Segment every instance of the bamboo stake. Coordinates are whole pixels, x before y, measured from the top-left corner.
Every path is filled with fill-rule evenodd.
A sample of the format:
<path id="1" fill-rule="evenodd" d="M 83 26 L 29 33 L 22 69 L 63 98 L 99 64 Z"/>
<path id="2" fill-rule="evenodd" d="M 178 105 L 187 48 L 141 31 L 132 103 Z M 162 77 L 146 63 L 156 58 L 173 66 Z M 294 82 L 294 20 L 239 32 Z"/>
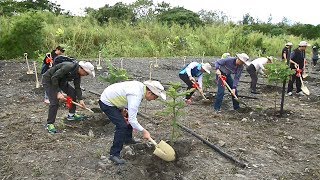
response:
<path id="1" fill-rule="evenodd" d="M 27 69 L 27 74 L 33 74 L 34 73 L 30 68 L 27 56 L 29 55 L 26 53 L 24 53 L 24 55 L 26 62 L 28 70 Z"/>
<path id="2" fill-rule="evenodd" d="M 101 51 L 99 51 L 99 55 L 98 64 L 96 68 L 98 69 L 96 70 L 101 70 L 102 69 L 101 62 Z"/>

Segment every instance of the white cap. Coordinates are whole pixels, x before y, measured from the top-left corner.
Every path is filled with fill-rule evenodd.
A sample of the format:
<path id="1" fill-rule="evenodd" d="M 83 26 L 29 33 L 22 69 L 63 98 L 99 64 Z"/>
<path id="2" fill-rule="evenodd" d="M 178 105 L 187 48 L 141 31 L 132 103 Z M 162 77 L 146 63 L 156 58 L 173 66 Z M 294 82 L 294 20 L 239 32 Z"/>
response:
<path id="1" fill-rule="evenodd" d="M 224 53 L 221 57 L 221 59 L 223 59 L 227 58 L 231 56 L 230 53 L 226 52 L 228 53 Z"/>
<path id="2" fill-rule="evenodd" d="M 249 57 L 246 53 L 242 53 L 240 54 L 236 54 L 236 55 L 238 58 L 239 59 L 245 63 L 247 65 L 249 65 L 250 61 L 249 63 Z"/>
<path id="3" fill-rule="evenodd" d="M 151 92 L 158 96 L 159 96 L 164 100 L 166 100 L 166 93 L 164 89 L 164 88 L 159 81 L 155 81 L 147 80 L 149 81 L 145 81 L 144 83 L 148 88 Z"/>
<path id="4" fill-rule="evenodd" d="M 201 63 L 203 69 L 209 74 L 210 74 L 210 69 L 211 71 L 212 67 L 209 63 Z"/>
<path id="5" fill-rule="evenodd" d="M 288 46 L 292 46 L 294 44 L 290 42 L 288 42 L 284 45 Z"/>
<path id="6" fill-rule="evenodd" d="M 274 58 L 273 56 L 267 56 L 267 59 L 271 61 L 272 62 Z"/>
<path id="7" fill-rule="evenodd" d="M 92 75 L 94 78 L 95 76 L 94 66 L 89 62 L 81 61 L 80 60 L 79 64 L 82 68 L 83 69 L 90 75 Z"/>
<path id="8" fill-rule="evenodd" d="M 303 47 L 310 46 L 310 44 L 309 44 L 305 41 L 301 41 L 299 44 L 299 46 Z"/>

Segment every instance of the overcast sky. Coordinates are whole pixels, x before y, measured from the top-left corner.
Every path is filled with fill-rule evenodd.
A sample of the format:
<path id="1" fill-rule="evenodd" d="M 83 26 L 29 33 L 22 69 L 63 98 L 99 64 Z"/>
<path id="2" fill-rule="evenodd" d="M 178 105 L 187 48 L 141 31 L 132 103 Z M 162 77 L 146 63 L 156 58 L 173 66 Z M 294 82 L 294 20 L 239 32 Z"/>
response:
<path id="1" fill-rule="evenodd" d="M 316 25 L 320 24 L 320 6 L 316 4 L 320 1 L 316 0 L 307 0 L 303 1 L 299 0 L 287 0 L 289 1 L 281 0 L 153 0 L 154 4 L 164 1 L 170 3 L 172 7 L 178 6 L 182 6 L 187 9 L 197 12 L 202 9 L 215 11 L 214 10 L 222 11 L 235 22 L 241 20 L 244 14 L 249 13 L 252 17 L 260 19 L 262 21 L 267 22 L 269 16 L 272 15 L 272 22 L 274 23 L 281 22 L 284 16 L 293 22 L 299 22 L 305 24 L 311 24 Z M 62 9 L 68 10 L 77 15 L 84 14 L 83 12 L 85 7 L 91 7 L 97 9 L 104 6 L 105 4 L 114 5 L 115 3 L 121 1 L 113 0 L 50 0 L 53 2 L 60 5 Z M 127 4 L 134 2 L 136 0 L 124 0 L 120 2 Z"/>

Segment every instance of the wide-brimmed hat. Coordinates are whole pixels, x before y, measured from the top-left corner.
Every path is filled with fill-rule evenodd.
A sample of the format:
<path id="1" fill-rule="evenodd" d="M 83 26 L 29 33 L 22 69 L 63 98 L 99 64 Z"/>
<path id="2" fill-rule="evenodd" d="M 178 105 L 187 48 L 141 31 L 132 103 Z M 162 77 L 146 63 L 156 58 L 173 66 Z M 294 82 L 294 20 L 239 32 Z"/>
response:
<path id="1" fill-rule="evenodd" d="M 290 42 L 288 42 L 284 45 L 288 46 L 292 46 L 294 44 Z"/>
<path id="2" fill-rule="evenodd" d="M 272 57 L 274 56 L 267 56 L 267 59 L 271 61 L 272 63 L 274 58 Z"/>
<path id="3" fill-rule="evenodd" d="M 204 69 L 209 75 L 212 68 L 212 66 L 208 63 L 201 63 L 203 69 Z"/>
<path id="4" fill-rule="evenodd" d="M 236 54 L 237 58 L 239 59 L 247 65 L 251 64 L 250 63 L 249 61 L 249 57 L 246 53 L 242 53 L 240 54 Z"/>
<path id="5" fill-rule="evenodd" d="M 300 47 L 304 47 L 309 46 L 311 45 L 309 44 L 305 41 L 301 41 L 299 44 Z"/>
<path id="6" fill-rule="evenodd" d="M 90 75 L 92 75 L 94 78 L 95 76 L 94 66 L 89 62 L 81 61 L 80 60 L 79 64 L 82 68 L 83 69 Z"/>
<path id="7" fill-rule="evenodd" d="M 159 81 L 155 81 L 149 80 L 147 81 L 144 82 L 144 83 L 148 88 L 151 92 L 160 97 L 164 100 L 166 100 L 166 93 L 164 89 L 164 88 Z"/>

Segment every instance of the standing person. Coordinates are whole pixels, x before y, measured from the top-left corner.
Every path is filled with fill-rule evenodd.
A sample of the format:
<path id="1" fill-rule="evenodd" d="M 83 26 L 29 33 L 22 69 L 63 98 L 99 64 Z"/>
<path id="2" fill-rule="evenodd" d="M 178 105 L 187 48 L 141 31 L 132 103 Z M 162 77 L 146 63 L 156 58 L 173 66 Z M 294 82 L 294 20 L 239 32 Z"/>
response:
<path id="1" fill-rule="evenodd" d="M 215 62 L 216 75 L 218 91 L 217 92 L 215 101 L 214 105 L 214 109 L 217 113 L 221 111 L 221 107 L 224 95 L 225 88 L 221 79 L 222 75 L 226 77 L 226 83 L 231 87 L 232 91 L 233 94 L 237 95 L 237 86 L 242 72 L 244 67 L 244 64 L 248 65 L 249 59 L 248 55 L 244 53 L 240 53 L 242 54 L 236 54 L 236 57 L 232 57 L 224 59 L 221 59 Z M 236 101 L 234 97 L 232 97 L 233 105 L 234 110 L 238 110 L 240 108 L 239 104 L 240 103 Z M 234 81 L 230 74 L 235 74 L 234 77 Z"/>
<path id="2" fill-rule="evenodd" d="M 317 46 L 313 46 L 312 51 L 312 56 L 313 66 L 315 67 L 319 58 L 318 47 Z"/>
<path id="3" fill-rule="evenodd" d="M 295 70 L 296 71 L 297 71 L 295 74 L 293 74 L 289 80 L 288 88 L 287 92 L 289 96 L 292 96 L 293 86 L 294 82 L 296 82 L 296 92 L 300 95 L 304 95 L 301 89 L 301 85 L 300 76 L 302 75 L 304 67 L 305 61 L 305 51 L 307 46 L 311 46 L 305 41 L 301 41 L 299 44 L 299 47 L 297 48 L 291 53 L 290 58 L 290 68 Z M 297 70 L 301 71 L 302 72 L 298 72 L 299 71 Z"/>
<path id="4" fill-rule="evenodd" d="M 53 52 L 46 54 L 46 55 L 43 61 L 41 72 L 42 75 L 50 68 L 53 66 L 53 61 L 57 56 L 62 55 L 65 51 L 65 50 L 62 46 L 58 46 L 53 50 L 51 51 Z M 47 105 L 48 104 L 50 103 L 47 95 L 45 91 L 44 101 Z"/>
<path id="5" fill-rule="evenodd" d="M 120 158 L 120 153 L 123 147 L 123 144 L 132 144 L 137 143 L 132 136 L 133 128 L 143 133 L 143 138 L 150 140 L 150 133 L 146 129 L 141 126 L 137 120 L 137 115 L 140 104 L 143 99 L 149 101 L 157 99 L 160 96 L 164 100 L 166 100 L 166 94 L 163 86 L 157 81 L 152 81 L 150 80 L 143 83 L 136 81 L 127 81 L 113 84 L 107 87 L 103 92 L 100 97 L 99 104 L 101 109 L 108 117 L 115 126 L 115 132 L 114 137 L 113 144 L 110 150 L 110 155 L 109 159 L 117 164 L 124 164 L 125 160 Z M 128 120 L 127 122 L 121 112 L 123 108 L 127 108 L 128 116 Z"/>
<path id="6" fill-rule="evenodd" d="M 202 88 L 202 83 L 203 73 L 206 72 L 210 74 L 210 70 L 212 69 L 211 65 L 209 63 L 205 63 L 191 62 L 191 63 L 185 66 L 179 73 L 179 75 L 180 79 L 186 83 L 188 87 L 187 86 L 187 90 L 191 89 L 192 88 L 194 83 L 198 82 L 199 83 L 199 87 Z M 191 94 L 186 95 L 186 102 L 187 104 L 191 104 L 192 100 L 191 101 L 191 96 L 192 96 L 194 92 L 189 93 Z M 197 79 L 197 80 L 195 79 L 196 77 Z"/>
<path id="7" fill-rule="evenodd" d="M 287 61 L 289 57 L 289 47 L 291 49 L 293 45 L 291 42 L 287 42 L 285 45 L 285 46 L 282 51 L 282 55 L 281 53 L 282 59 L 283 61 Z"/>
<path id="8" fill-rule="evenodd" d="M 251 79 L 250 89 L 251 93 L 255 94 L 259 94 L 261 93 L 256 91 L 256 87 L 258 79 L 258 73 L 265 75 L 264 71 L 265 69 L 263 64 L 272 63 L 273 59 L 273 57 L 271 56 L 269 57 L 264 57 L 258 58 L 252 61 L 250 65 L 247 67 L 247 71 L 250 75 Z"/>
<path id="9" fill-rule="evenodd" d="M 92 75 L 94 78 L 95 76 L 94 66 L 89 62 L 80 61 L 79 63 L 69 62 L 65 62 L 54 66 L 47 71 L 43 76 L 42 83 L 49 98 L 50 103 L 49 108 L 47 123 L 46 129 L 47 129 L 49 133 L 56 133 L 57 131 L 54 125 L 59 105 L 59 100 L 64 100 L 65 98 L 63 94 L 59 91 L 61 90 L 69 96 L 75 101 L 79 100 L 79 104 L 81 104 L 85 109 L 85 104 L 82 98 L 82 91 L 80 87 L 81 79 L 82 76 Z M 66 120 L 82 120 L 83 118 L 82 116 L 75 113 L 76 107 L 74 104 L 70 110 L 69 108 L 69 113 Z M 73 81 L 74 87 L 69 85 L 68 81 Z"/>

